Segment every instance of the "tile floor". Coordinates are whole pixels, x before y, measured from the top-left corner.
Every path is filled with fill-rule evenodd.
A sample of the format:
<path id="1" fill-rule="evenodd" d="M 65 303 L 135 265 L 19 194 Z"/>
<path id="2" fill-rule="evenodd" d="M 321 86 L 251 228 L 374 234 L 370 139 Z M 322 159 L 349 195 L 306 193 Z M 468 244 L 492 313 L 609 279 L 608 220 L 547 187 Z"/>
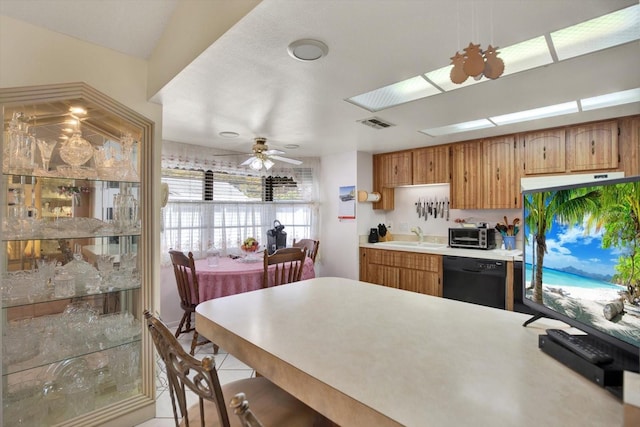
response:
<path id="1" fill-rule="evenodd" d="M 167 386 L 166 378 L 164 374 L 164 366 L 162 361 L 157 360 L 156 377 L 156 418 L 147 421 L 134 427 L 175 427 L 171 400 Z M 223 384 L 240 379 L 248 378 L 255 375 L 254 370 L 220 348 L 218 354 L 214 356 L 220 382 Z M 195 353 L 195 357 L 200 359 L 207 355 L 213 355 L 213 345 L 211 343 L 197 347 Z M 182 334 L 178 339 L 187 353 L 190 349 L 192 334 Z M 194 395 L 192 395 L 193 399 L 187 404 L 190 405 L 196 402 Z"/>

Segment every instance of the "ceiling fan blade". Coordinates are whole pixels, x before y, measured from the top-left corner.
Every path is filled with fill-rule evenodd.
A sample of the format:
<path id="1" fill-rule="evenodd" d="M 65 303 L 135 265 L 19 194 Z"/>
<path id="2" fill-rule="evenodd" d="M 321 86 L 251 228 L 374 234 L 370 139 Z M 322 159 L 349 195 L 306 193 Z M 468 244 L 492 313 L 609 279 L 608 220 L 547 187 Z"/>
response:
<path id="1" fill-rule="evenodd" d="M 239 165 L 241 166 L 245 166 L 251 164 L 251 162 L 257 157 L 253 156 L 249 158 Z"/>
<path id="2" fill-rule="evenodd" d="M 262 152 L 267 155 L 276 155 L 285 154 L 285 152 L 280 150 L 274 149 L 270 149 Z"/>
<path id="3" fill-rule="evenodd" d="M 303 162 L 299 160 L 293 159 L 288 158 L 275 155 L 271 155 L 273 156 L 269 156 L 269 158 L 296 165 L 301 165 Z"/>

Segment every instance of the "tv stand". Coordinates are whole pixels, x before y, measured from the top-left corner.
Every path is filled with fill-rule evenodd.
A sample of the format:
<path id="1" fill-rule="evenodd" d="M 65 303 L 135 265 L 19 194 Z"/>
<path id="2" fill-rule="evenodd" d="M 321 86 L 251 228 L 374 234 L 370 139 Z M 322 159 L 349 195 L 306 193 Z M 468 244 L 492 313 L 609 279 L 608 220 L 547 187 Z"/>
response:
<path id="1" fill-rule="evenodd" d="M 535 314 L 530 318 L 528 320 L 524 322 L 522 326 L 525 327 L 539 319 L 545 317 L 542 313 L 539 312 Z"/>
<path id="2" fill-rule="evenodd" d="M 622 400 L 623 370 L 638 372 L 639 368 L 637 358 L 610 345 L 593 336 L 587 335 L 578 336 L 590 344 L 601 348 L 614 357 L 613 362 L 601 365 L 592 363 L 545 335 L 539 335 L 539 347 L 542 351 L 601 387 L 606 389 Z"/>

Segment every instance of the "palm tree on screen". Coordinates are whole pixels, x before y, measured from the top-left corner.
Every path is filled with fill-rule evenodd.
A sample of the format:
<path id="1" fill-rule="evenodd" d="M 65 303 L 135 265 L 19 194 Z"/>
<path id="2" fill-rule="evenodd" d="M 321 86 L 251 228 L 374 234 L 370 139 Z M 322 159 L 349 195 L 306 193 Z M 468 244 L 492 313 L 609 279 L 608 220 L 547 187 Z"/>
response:
<path id="1" fill-rule="evenodd" d="M 566 224 L 573 224 L 582 221 L 587 214 L 597 212 L 599 207 L 600 192 L 594 189 L 573 189 L 534 193 L 525 198 L 526 207 L 529 213 L 524 220 L 533 236 L 536 261 L 532 279 L 534 283 L 533 298 L 535 302 L 543 304 L 543 291 L 542 289 L 544 256 L 547 252 L 546 234 L 551 228 L 554 220 Z"/>

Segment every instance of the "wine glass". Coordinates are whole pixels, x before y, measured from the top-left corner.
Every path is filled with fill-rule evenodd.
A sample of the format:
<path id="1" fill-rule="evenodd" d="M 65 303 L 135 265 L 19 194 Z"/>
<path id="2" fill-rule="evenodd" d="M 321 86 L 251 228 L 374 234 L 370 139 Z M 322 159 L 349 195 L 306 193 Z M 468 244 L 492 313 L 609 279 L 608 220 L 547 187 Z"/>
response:
<path id="1" fill-rule="evenodd" d="M 43 169 L 46 173 L 49 169 L 49 165 L 53 150 L 57 144 L 57 140 L 49 140 L 49 141 L 41 139 L 37 139 L 37 145 L 40 151 Z"/>

